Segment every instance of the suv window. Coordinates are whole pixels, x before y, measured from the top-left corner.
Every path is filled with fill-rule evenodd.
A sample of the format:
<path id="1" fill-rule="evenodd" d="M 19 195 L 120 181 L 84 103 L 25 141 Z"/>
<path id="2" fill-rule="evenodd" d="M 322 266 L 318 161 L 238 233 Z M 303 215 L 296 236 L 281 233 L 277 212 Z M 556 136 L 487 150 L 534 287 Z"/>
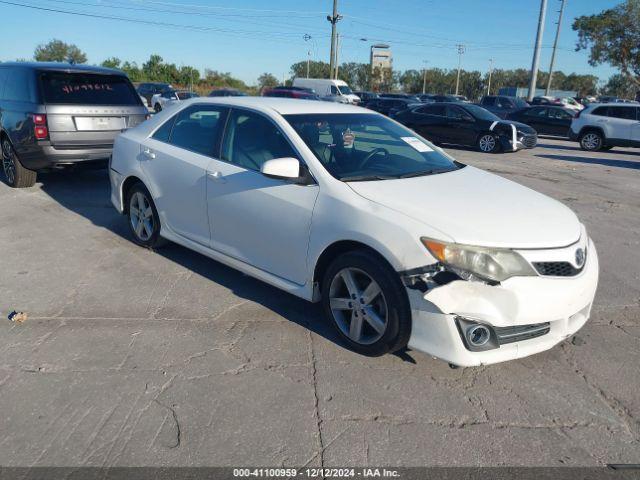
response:
<path id="1" fill-rule="evenodd" d="M 503 97 L 499 97 L 497 100 L 497 106 L 501 108 L 511 108 L 514 106 L 510 99 Z"/>
<path id="2" fill-rule="evenodd" d="M 269 159 L 288 157 L 298 157 L 280 130 L 270 121 L 260 114 L 242 110 L 234 109 L 227 126 L 222 151 L 222 159 L 246 169 L 259 171 L 263 164 Z"/>
<path id="3" fill-rule="evenodd" d="M 3 94 L 7 76 L 9 71 L 7 68 L 0 68 L 0 99 L 4 98 Z"/>
<path id="4" fill-rule="evenodd" d="M 176 146 L 208 156 L 214 156 L 214 150 L 218 133 L 221 126 L 220 120 L 225 112 L 226 108 L 213 105 L 195 105 L 181 111 L 177 116 L 171 135 L 169 143 Z"/>
<path id="5" fill-rule="evenodd" d="M 495 105 L 496 101 L 496 97 L 484 97 L 481 103 L 482 105 L 491 106 Z"/>
<path id="6" fill-rule="evenodd" d="M 45 103 L 50 104 L 97 105 L 139 105 L 141 100 L 127 77 L 120 75 L 115 75 L 73 72 L 43 71 L 40 75 L 40 80 Z"/>
<path id="7" fill-rule="evenodd" d="M 549 117 L 555 119 L 562 119 L 560 120 L 568 119 L 572 119 L 573 115 L 563 110 L 559 109 L 550 109 L 549 112 Z"/>
<path id="8" fill-rule="evenodd" d="M 592 115 L 603 116 L 607 116 L 608 108 L 609 107 L 602 107 L 602 106 L 594 109 L 593 112 L 591 112 Z"/>
<path id="9" fill-rule="evenodd" d="M 614 106 L 610 107 L 609 106 L 608 115 L 610 117 L 623 119 L 636 120 L 636 107 L 622 106 L 620 107 Z"/>
<path id="10" fill-rule="evenodd" d="M 29 71 L 23 68 L 18 68 L 14 69 L 7 69 L 7 73 L 5 79 L 4 91 L 2 96 L 5 100 L 21 102 L 35 102 L 35 96 L 32 91 L 32 84 Z"/>
<path id="11" fill-rule="evenodd" d="M 445 107 L 441 105 L 429 105 L 431 106 L 422 107 L 419 109 L 419 113 L 427 114 L 431 115 L 440 116 L 445 116 Z"/>
<path id="12" fill-rule="evenodd" d="M 525 112 L 525 116 L 530 117 L 536 117 L 538 118 L 547 116 L 547 108 L 542 107 L 538 107 L 536 108 L 532 108 Z"/>

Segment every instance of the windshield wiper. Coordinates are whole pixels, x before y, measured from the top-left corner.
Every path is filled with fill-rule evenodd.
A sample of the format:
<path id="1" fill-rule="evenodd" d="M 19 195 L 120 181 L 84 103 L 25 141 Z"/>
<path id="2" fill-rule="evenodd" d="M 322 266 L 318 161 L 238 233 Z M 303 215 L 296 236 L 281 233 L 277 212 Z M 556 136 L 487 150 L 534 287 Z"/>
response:
<path id="1" fill-rule="evenodd" d="M 338 179 L 345 182 L 368 181 L 396 179 L 400 177 L 396 176 L 372 175 L 361 175 L 357 176 L 346 176 Z"/>
<path id="2" fill-rule="evenodd" d="M 424 176 L 453 171 L 453 170 L 448 168 L 446 169 L 434 169 L 409 173 L 398 176 L 397 178 L 409 178 L 413 177 Z"/>

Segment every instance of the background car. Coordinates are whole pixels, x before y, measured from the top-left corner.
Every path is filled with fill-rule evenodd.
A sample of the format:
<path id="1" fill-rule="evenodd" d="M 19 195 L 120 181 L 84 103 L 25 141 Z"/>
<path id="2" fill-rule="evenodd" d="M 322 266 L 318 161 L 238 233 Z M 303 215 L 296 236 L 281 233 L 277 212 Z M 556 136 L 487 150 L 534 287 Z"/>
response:
<path id="1" fill-rule="evenodd" d="M 403 98 L 391 98 L 381 97 L 371 101 L 366 104 L 366 108 L 370 109 L 391 117 L 403 110 L 415 105 L 421 105 L 421 102 Z"/>
<path id="2" fill-rule="evenodd" d="M 461 102 L 461 100 L 459 96 L 451 95 L 434 95 L 431 99 L 435 102 Z"/>
<path id="3" fill-rule="evenodd" d="M 176 90 L 170 89 L 158 94 L 155 94 L 152 98 L 151 102 L 153 109 L 156 113 L 160 111 L 168 104 L 193 98 L 198 97 L 197 93 L 186 90 Z"/>
<path id="4" fill-rule="evenodd" d="M 269 97 L 294 98 L 312 100 L 320 100 L 320 98 L 312 89 L 300 87 L 286 86 L 277 86 L 269 89 L 265 89 L 262 93 L 262 96 Z"/>
<path id="5" fill-rule="evenodd" d="M 25 62 L 0 63 L 0 135 L 2 145 L 3 169 L 9 185 L 13 187 L 30 187 L 36 182 L 36 171 L 48 168 L 66 166 L 86 162 L 106 163 L 112 152 L 114 138 L 123 130 L 138 125 L 146 119 L 149 113 L 127 76 L 122 71 L 98 67 L 57 63 Z"/>
<path id="6" fill-rule="evenodd" d="M 423 137 L 436 143 L 451 144 L 477 147 L 481 152 L 492 153 L 503 151 L 513 151 L 523 148 L 534 148 L 537 143 L 537 135 L 534 129 L 524 124 L 500 119 L 490 112 L 476 105 L 459 102 L 452 103 L 437 103 L 418 106 L 404 111 L 397 114 L 394 119 L 410 128 Z"/>
<path id="7" fill-rule="evenodd" d="M 436 95 L 434 94 L 418 94 L 417 96 L 420 100 L 421 102 L 426 103 L 431 103 L 435 102 L 435 99 Z"/>
<path id="8" fill-rule="evenodd" d="M 564 137 L 568 137 L 572 120 L 576 114 L 575 110 L 555 105 L 549 105 L 547 106 L 534 106 L 521 109 L 507 114 L 507 119 L 523 123 L 534 128 L 539 135 L 548 135 Z"/>
<path id="9" fill-rule="evenodd" d="M 596 103 L 588 106 L 574 116 L 569 133 L 569 139 L 578 141 L 582 149 L 588 151 L 609 150 L 615 146 L 632 147 L 640 147 L 640 106 L 633 104 L 623 104 L 619 103 L 601 104 Z"/>
<path id="10" fill-rule="evenodd" d="M 168 83 L 156 82 L 145 82 L 139 84 L 137 88 L 138 94 L 146 99 L 146 106 L 153 109 L 152 99 L 153 95 L 164 92 L 164 91 L 173 89 L 172 85 Z"/>
<path id="11" fill-rule="evenodd" d="M 413 102 L 418 103 L 421 101 L 416 95 L 403 93 L 380 93 L 379 96 L 381 98 L 397 98 L 409 100 Z"/>
<path id="12" fill-rule="evenodd" d="M 221 88 L 219 89 L 215 89 L 210 92 L 208 96 L 211 97 L 218 97 L 239 96 L 247 96 L 247 94 L 237 89 L 229 88 Z"/>
<path id="13" fill-rule="evenodd" d="M 504 119 L 510 113 L 520 109 L 528 107 L 530 105 L 525 101 L 517 97 L 503 96 L 501 95 L 484 96 L 479 103 L 480 106 L 493 113 L 497 116 Z"/>
<path id="14" fill-rule="evenodd" d="M 558 99 L 554 97 L 550 96 L 535 96 L 529 104 L 533 106 L 542 105 L 551 105 L 562 106 L 562 102 Z"/>
<path id="15" fill-rule="evenodd" d="M 367 91 L 354 91 L 354 94 L 358 96 L 360 99 L 362 104 L 366 104 L 367 102 L 371 101 L 380 97 L 379 93 Z"/>

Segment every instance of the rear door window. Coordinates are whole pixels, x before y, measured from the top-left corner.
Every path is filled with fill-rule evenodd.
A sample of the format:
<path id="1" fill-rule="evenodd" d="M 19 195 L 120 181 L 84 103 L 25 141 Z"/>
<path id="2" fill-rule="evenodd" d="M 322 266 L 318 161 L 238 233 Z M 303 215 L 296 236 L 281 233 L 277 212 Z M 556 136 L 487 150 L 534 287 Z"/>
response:
<path id="1" fill-rule="evenodd" d="M 213 105 L 195 105 L 185 109 L 178 114 L 171 133 L 170 142 L 171 144 L 194 152 L 213 157 L 215 155 L 217 140 L 224 123 L 226 108 Z"/>
<path id="2" fill-rule="evenodd" d="M 95 105 L 139 105 L 141 100 L 127 77 L 119 75 L 99 74 L 79 72 L 67 72 L 45 71 L 40 74 L 40 81 L 45 104 Z"/>
<path id="3" fill-rule="evenodd" d="M 30 77 L 30 71 L 23 68 L 9 69 L 7 72 L 3 96 L 5 100 L 21 102 L 35 102 L 35 97 L 31 87 L 32 83 Z"/>
<path id="4" fill-rule="evenodd" d="M 528 117 L 538 118 L 542 118 L 547 116 L 547 108 L 537 107 L 539 108 L 532 108 L 524 114 Z"/>
<path id="5" fill-rule="evenodd" d="M 623 119 L 634 120 L 636 119 L 636 107 L 623 106 L 619 107 L 615 106 L 616 107 L 609 107 L 608 117 Z"/>
<path id="6" fill-rule="evenodd" d="M 496 98 L 494 97 L 484 97 L 482 101 L 482 105 L 488 106 L 492 106 L 495 105 L 496 101 Z"/>
<path id="7" fill-rule="evenodd" d="M 446 111 L 445 106 L 439 105 L 431 105 L 433 106 L 424 107 L 421 109 L 421 113 L 437 116 L 441 116 L 444 117 L 446 113 Z"/>

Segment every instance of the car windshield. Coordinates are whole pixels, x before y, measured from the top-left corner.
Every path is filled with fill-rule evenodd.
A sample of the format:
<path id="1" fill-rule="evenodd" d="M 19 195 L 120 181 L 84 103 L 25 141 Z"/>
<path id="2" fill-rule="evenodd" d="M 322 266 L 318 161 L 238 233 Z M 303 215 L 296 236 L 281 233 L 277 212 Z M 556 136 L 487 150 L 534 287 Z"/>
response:
<path id="1" fill-rule="evenodd" d="M 342 181 L 361 181 L 394 179 L 448 172 L 461 168 L 449 156 L 409 130 L 382 115 L 366 114 L 304 114 L 286 115 L 285 118 L 292 126 L 331 175 Z"/>
<path id="2" fill-rule="evenodd" d="M 345 85 L 342 85 L 338 87 L 339 90 L 342 95 L 348 95 L 353 94 L 353 93 L 349 86 Z"/>
<path id="3" fill-rule="evenodd" d="M 524 108 L 528 106 L 528 103 L 524 100 L 520 98 L 515 98 L 514 101 L 516 107 L 520 108 Z"/>
<path id="4" fill-rule="evenodd" d="M 501 119 L 497 116 L 491 112 L 479 106 L 470 104 L 463 107 L 477 119 L 491 121 L 500 121 Z"/>

